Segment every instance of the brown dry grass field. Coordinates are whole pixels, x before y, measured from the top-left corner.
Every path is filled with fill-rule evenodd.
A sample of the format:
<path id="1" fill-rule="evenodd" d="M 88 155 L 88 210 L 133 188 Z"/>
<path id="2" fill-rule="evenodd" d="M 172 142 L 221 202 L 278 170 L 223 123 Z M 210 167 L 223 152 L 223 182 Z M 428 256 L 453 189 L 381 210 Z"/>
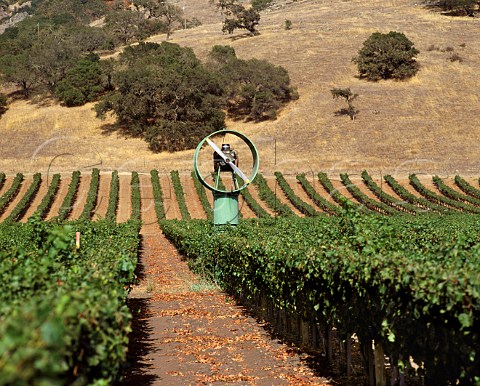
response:
<path id="1" fill-rule="evenodd" d="M 221 14 L 206 0 L 193 0 L 185 3 L 186 18 L 197 17 L 204 24 L 194 29 L 175 31 L 170 41 L 191 47 L 202 60 L 215 44 L 234 46 L 239 59 L 260 58 L 285 67 L 299 92 L 300 98 L 286 107 L 275 121 L 260 123 L 228 122 L 228 128 L 241 131 L 248 135 L 258 147 L 261 159 L 261 171 L 266 174 L 279 170 L 286 173 L 325 171 L 334 176 L 341 172 L 358 173 L 365 168 L 372 173 L 402 176 L 412 173 L 478 175 L 480 127 L 478 80 L 480 61 L 479 19 L 463 17 L 450 18 L 424 8 L 420 1 L 400 0 L 319 0 L 277 1 L 278 6 L 262 13 L 258 36 L 248 38 L 240 31 L 232 35 L 221 34 Z M 147 171 L 153 168 L 166 172 L 175 169 L 186 172 L 192 169 L 192 151 L 152 154 L 143 140 L 103 132 L 101 128 L 106 122 L 97 119 L 91 105 L 75 108 L 65 108 L 55 103 L 43 104 L 19 100 L 14 102 L 0 120 L 0 170 L 7 173 L 28 172 L 88 171 L 94 165 L 104 171 Z M 351 61 L 370 34 L 376 31 L 387 32 L 392 30 L 403 32 L 420 51 L 417 59 L 421 67 L 417 76 L 407 82 L 385 81 L 374 83 L 358 79 L 355 65 Z M 334 87 L 349 87 L 360 96 L 354 103 L 360 112 L 353 123 L 347 116 L 335 116 L 334 112 L 345 106 L 343 101 L 333 100 L 329 90 Z M 451 47 L 463 59 L 462 63 L 449 61 L 446 47 Z M 292 30 L 284 30 L 285 19 L 292 20 Z M 159 42 L 166 36 L 155 36 L 149 40 Z M 432 44 L 440 49 L 431 51 Z"/>

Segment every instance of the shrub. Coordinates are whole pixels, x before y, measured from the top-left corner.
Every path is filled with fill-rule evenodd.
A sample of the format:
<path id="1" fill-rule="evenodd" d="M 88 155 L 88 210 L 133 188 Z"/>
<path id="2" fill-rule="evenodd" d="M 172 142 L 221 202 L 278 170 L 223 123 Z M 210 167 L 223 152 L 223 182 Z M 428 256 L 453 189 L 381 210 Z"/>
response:
<path id="1" fill-rule="evenodd" d="M 381 79 L 404 79 L 415 75 L 418 70 L 418 64 L 414 59 L 419 52 L 411 41 L 402 33 L 391 31 L 387 34 L 377 32 L 372 34 L 363 44 L 363 46 L 360 50 L 358 56 L 353 58 L 352 61 L 357 64 L 360 76 L 373 81 L 377 81 Z"/>
<path id="2" fill-rule="evenodd" d="M 452 62 L 459 61 L 457 62 L 462 62 L 463 60 L 463 58 L 457 53 L 452 53 L 452 54 L 448 56 L 447 60 L 451 61 Z"/>

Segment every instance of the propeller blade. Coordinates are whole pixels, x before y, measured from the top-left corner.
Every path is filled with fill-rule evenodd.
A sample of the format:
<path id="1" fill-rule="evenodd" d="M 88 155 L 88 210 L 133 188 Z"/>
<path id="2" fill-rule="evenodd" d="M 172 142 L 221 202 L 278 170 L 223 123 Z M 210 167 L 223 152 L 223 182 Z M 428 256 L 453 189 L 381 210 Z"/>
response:
<path id="1" fill-rule="evenodd" d="M 208 144 L 212 147 L 215 152 L 220 155 L 220 156 L 225 162 L 227 159 L 227 157 L 225 155 L 215 143 L 208 138 L 206 140 Z"/>
<path id="2" fill-rule="evenodd" d="M 230 160 L 229 160 L 216 144 L 208 138 L 207 137 L 206 141 L 213 149 L 216 153 L 220 155 L 220 156 L 232 169 L 238 176 L 243 179 L 246 184 L 250 183 L 250 181 L 248 177 Z"/>
<path id="3" fill-rule="evenodd" d="M 236 174 L 240 176 L 244 181 L 246 184 L 250 183 L 250 181 L 248 177 L 232 162 L 227 162 Z"/>

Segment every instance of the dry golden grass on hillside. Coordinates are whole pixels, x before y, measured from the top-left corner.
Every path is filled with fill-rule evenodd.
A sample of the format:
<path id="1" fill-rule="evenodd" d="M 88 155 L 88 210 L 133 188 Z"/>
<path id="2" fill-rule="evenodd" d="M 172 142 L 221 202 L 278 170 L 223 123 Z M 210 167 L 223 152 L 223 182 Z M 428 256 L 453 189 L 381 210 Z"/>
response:
<path id="1" fill-rule="evenodd" d="M 242 31 L 232 35 L 222 35 L 220 13 L 205 0 L 187 2 L 185 11 L 188 18 L 195 16 L 204 23 L 196 29 L 176 31 L 171 38 L 172 42 L 192 47 L 200 58 L 204 58 L 214 44 L 232 45 L 241 59 L 260 58 L 285 67 L 290 73 L 292 84 L 298 87 L 300 99 L 287 106 L 275 121 L 258 124 L 229 121 L 228 127 L 248 134 L 258 147 L 261 157 L 261 171 L 268 173 L 278 170 L 289 173 L 323 170 L 333 175 L 346 171 L 355 174 L 364 169 L 398 175 L 421 172 L 449 175 L 459 173 L 465 175 L 479 175 L 479 149 L 480 127 L 478 83 L 480 60 L 479 19 L 446 17 L 423 8 L 418 1 L 309 0 L 281 1 L 275 9 L 262 13 L 259 36 L 245 37 Z M 116 134 L 102 134 L 101 126 L 105 123 L 96 119 L 91 105 L 68 109 L 56 105 L 44 107 L 18 100 L 0 120 L 1 170 L 11 173 L 17 171 L 45 172 L 50 164 L 50 171 L 66 171 L 88 169 L 94 164 L 105 170 L 117 169 L 121 171 L 160 169 L 167 171 L 173 169 L 192 170 L 192 151 L 169 154 L 152 154 L 142 140 L 122 137 Z M 391 30 L 404 32 L 420 51 L 418 58 L 421 68 L 417 76 L 406 82 L 385 81 L 374 83 L 358 79 L 356 69 L 351 59 L 373 31 L 387 32 Z M 355 123 L 345 116 L 335 116 L 334 112 L 345 106 L 343 101 L 333 100 L 329 90 L 334 87 L 349 87 L 361 96 L 353 103 L 360 111 Z M 464 60 L 460 63 L 447 60 L 449 53 L 442 50 L 450 46 Z M 292 29 L 287 31 L 284 27 L 286 18 L 292 21 Z M 165 36 L 157 36 L 149 40 L 160 42 Z M 433 45 L 439 49 L 428 49 Z"/>

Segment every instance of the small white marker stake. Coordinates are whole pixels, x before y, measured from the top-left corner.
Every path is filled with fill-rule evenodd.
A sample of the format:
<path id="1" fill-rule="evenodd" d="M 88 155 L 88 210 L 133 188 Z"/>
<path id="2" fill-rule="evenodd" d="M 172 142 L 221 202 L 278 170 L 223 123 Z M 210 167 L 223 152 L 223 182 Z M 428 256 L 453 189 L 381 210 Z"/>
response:
<path id="1" fill-rule="evenodd" d="M 80 232 L 76 232 L 76 249 L 79 249 L 80 247 Z"/>

